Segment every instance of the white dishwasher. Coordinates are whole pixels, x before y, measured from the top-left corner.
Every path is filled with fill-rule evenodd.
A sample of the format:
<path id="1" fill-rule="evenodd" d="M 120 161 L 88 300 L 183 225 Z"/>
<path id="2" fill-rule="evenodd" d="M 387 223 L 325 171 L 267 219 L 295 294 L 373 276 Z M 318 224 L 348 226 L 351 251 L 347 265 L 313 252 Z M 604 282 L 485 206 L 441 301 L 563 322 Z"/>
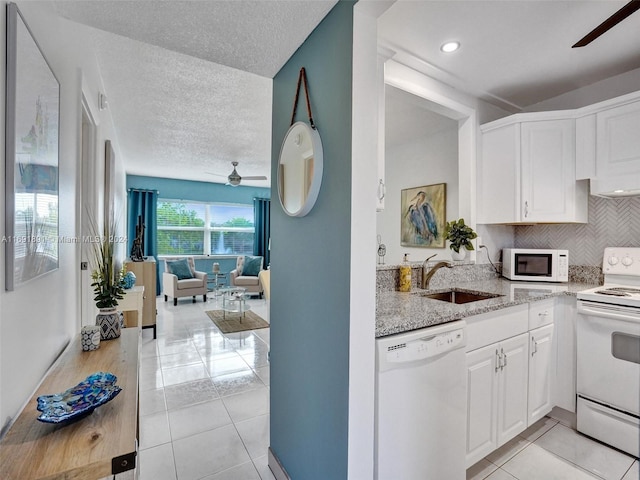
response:
<path id="1" fill-rule="evenodd" d="M 465 462 L 466 422 L 466 372 L 465 365 L 466 323 L 461 320 L 405 333 L 377 339 L 376 420 L 376 480 L 462 480 L 466 479 Z"/>

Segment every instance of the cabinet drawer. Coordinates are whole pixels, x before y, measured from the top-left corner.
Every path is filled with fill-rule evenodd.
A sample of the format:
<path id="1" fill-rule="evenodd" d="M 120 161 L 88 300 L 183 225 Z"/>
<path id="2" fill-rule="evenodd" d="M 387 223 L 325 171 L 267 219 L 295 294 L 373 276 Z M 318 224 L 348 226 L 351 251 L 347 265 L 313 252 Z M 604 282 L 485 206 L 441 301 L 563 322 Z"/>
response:
<path id="1" fill-rule="evenodd" d="M 554 321 L 555 299 L 549 299 L 529 303 L 529 318 L 528 329 L 531 330 L 546 325 L 552 324 Z"/>
<path id="2" fill-rule="evenodd" d="M 465 319 L 467 326 L 467 342 L 466 351 L 469 352 L 476 349 L 528 331 L 529 305 L 524 304 L 469 317 Z"/>

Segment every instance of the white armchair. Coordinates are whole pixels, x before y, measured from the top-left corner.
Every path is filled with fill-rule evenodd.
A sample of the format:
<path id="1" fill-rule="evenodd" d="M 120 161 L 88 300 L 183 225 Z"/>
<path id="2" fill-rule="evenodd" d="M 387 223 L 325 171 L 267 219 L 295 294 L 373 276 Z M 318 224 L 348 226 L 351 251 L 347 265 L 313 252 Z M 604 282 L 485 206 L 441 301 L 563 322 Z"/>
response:
<path id="1" fill-rule="evenodd" d="M 163 273 L 163 291 L 165 302 L 168 301 L 168 297 L 172 297 L 175 307 L 178 298 L 191 296 L 194 304 L 196 301 L 196 295 L 203 295 L 203 301 L 207 302 L 207 273 L 195 271 L 195 262 L 193 256 L 187 257 L 165 257 L 165 270 Z"/>
<path id="2" fill-rule="evenodd" d="M 257 293 L 262 299 L 263 291 L 263 287 L 258 276 L 263 266 L 263 257 L 246 257 L 241 255 L 237 257 L 237 263 L 236 268 L 230 272 L 230 285 L 245 288 L 245 294 Z M 259 262 L 258 268 L 252 268 L 256 265 L 251 265 L 250 267 L 252 271 L 245 270 L 245 259 L 250 259 L 251 263 L 255 262 Z"/>

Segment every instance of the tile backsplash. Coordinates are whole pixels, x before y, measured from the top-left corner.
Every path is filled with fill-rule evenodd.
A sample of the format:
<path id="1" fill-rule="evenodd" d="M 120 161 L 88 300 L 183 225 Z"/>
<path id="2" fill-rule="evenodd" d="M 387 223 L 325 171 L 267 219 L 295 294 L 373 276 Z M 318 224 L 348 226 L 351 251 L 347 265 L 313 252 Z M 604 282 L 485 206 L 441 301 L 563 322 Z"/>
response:
<path id="1" fill-rule="evenodd" d="M 604 248 L 612 246 L 631 247 L 640 247 L 640 197 L 627 197 L 616 199 L 607 199 L 599 197 L 589 196 L 589 224 L 550 224 L 515 227 L 515 248 L 544 248 L 565 249 L 569 250 L 569 264 L 576 266 L 602 266 Z"/>

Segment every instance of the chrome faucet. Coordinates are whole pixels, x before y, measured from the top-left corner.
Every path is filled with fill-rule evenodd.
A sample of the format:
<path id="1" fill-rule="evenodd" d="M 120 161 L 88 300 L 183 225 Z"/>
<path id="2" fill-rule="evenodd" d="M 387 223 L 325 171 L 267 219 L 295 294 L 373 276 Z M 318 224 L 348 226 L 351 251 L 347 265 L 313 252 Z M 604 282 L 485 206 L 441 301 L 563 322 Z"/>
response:
<path id="1" fill-rule="evenodd" d="M 422 267 L 422 280 L 421 289 L 428 289 L 430 280 L 433 276 L 439 269 L 444 267 L 451 268 L 452 264 L 446 261 L 441 261 L 437 263 L 427 272 L 428 265 L 428 261 L 433 258 L 438 254 L 435 254 L 424 260 Z"/>

